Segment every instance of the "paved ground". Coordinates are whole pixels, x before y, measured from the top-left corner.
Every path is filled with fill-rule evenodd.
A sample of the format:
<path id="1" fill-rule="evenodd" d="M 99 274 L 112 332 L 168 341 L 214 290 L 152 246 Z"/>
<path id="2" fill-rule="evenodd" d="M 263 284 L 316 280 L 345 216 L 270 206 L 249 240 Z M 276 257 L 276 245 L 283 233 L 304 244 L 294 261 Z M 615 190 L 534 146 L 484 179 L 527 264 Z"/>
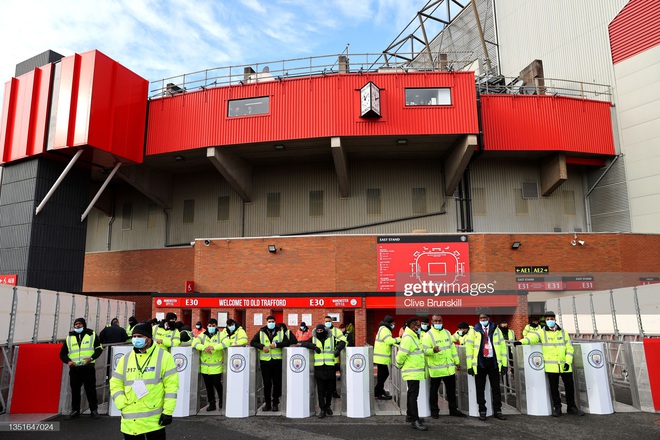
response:
<path id="1" fill-rule="evenodd" d="M 605 416 L 587 415 L 583 417 L 564 415 L 560 418 L 511 415 L 506 422 L 489 418 L 485 423 L 475 418 L 458 418 L 443 416 L 438 420 L 427 420 L 428 432 L 414 431 L 404 420 L 404 416 L 377 416 L 365 419 L 351 419 L 341 416 L 334 416 L 321 419 L 314 417 L 306 419 L 289 419 L 279 416 L 263 416 L 240 419 L 229 419 L 222 416 L 201 416 L 177 419 L 167 429 L 167 437 L 175 440 L 217 438 L 236 440 L 269 439 L 277 440 L 288 439 L 302 440 L 359 439 L 436 439 L 440 438 L 461 439 L 553 439 L 576 440 L 613 439 L 660 440 L 660 414 L 638 413 L 617 413 Z M 92 420 L 87 416 L 71 421 L 65 421 L 61 416 L 51 420 L 60 422 L 60 431 L 47 433 L 25 432 L 0 432 L 0 439 L 83 439 L 106 440 L 123 438 L 119 431 L 120 419 L 103 416 L 98 420 Z"/>

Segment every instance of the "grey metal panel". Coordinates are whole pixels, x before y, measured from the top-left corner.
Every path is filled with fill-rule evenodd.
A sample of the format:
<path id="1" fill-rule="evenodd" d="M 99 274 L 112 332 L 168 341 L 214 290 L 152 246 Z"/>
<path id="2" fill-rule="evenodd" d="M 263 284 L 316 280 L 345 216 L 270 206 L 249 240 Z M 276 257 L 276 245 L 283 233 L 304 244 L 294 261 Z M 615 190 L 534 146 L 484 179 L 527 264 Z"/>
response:
<path id="1" fill-rule="evenodd" d="M 587 174 L 587 181 L 590 188 L 594 185 L 598 178 L 603 177 L 590 194 L 590 207 L 592 228 L 592 232 L 628 232 L 632 231 L 625 167 L 625 157 L 620 157 L 604 176 L 603 175 L 605 168 L 591 171 Z"/>
<path id="2" fill-rule="evenodd" d="M 465 59 L 478 60 L 482 68 L 481 73 L 487 73 L 484 62 L 485 58 L 472 6 L 468 5 L 454 21 L 446 29 L 431 40 L 429 44 L 433 53 L 449 53 L 448 59 Z M 481 0 L 476 3 L 493 72 L 497 74 L 499 67 L 499 56 L 496 45 L 496 34 L 492 0 Z M 456 70 L 456 66 L 451 66 Z M 465 66 L 457 66 L 461 68 Z"/>
<path id="3" fill-rule="evenodd" d="M 547 78 L 559 78 L 613 85 L 614 79 L 609 43 L 608 25 L 629 0 L 584 0 L 577 2 L 570 0 L 541 1 L 535 0 L 494 0 L 500 51 L 500 65 L 504 76 L 516 77 L 521 70 L 535 59 L 542 59 L 544 67 L 544 73 Z"/>
<path id="4" fill-rule="evenodd" d="M 578 168 L 569 168 L 569 178 L 560 188 L 548 197 L 528 200 L 529 213 L 524 215 L 515 215 L 515 197 L 519 197 L 522 181 L 540 181 L 539 165 L 528 161 L 486 160 L 482 159 L 471 163 L 471 188 L 483 188 L 486 200 L 487 215 L 473 215 L 474 232 L 552 232 L 556 226 L 565 231 L 573 231 L 576 227 L 585 228 L 585 217 L 584 194 L 582 183 L 582 175 Z M 562 190 L 575 191 L 576 215 L 564 215 Z"/>
<path id="5" fill-rule="evenodd" d="M 52 62 L 56 62 L 63 58 L 63 55 L 60 54 L 51 50 L 46 51 L 17 64 L 15 70 L 15 78 L 33 70 L 38 67 L 41 67 Z"/>

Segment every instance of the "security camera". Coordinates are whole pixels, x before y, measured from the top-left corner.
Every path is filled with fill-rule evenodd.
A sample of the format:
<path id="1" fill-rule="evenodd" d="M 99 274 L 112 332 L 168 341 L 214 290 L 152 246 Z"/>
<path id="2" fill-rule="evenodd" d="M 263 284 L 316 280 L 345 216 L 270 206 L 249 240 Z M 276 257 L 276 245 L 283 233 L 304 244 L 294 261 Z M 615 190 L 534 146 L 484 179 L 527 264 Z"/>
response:
<path id="1" fill-rule="evenodd" d="M 582 246 L 586 243 L 585 242 L 584 240 L 578 240 L 578 244 Z"/>
<path id="2" fill-rule="evenodd" d="M 196 242 L 195 241 L 191 241 L 190 244 L 193 248 L 194 247 Z"/>
<path id="3" fill-rule="evenodd" d="M 572 240 L 571 243 L 572 246 L 576 246 L 577 245 L 577 241 L 576 240 Z"/>
<path id="4" fill-rule="evenodd" d="M 204 244 L 205 246 L 209 246 L 211 243 L 211 241 L 207 239 L 205 241 L 204 239 Z"/>

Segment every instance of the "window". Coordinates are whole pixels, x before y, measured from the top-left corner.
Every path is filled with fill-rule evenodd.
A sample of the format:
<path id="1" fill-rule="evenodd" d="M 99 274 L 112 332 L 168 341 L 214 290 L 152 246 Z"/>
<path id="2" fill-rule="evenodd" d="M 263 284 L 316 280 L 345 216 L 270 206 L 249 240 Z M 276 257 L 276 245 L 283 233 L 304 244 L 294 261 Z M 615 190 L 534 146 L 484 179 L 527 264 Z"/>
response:
<path id="1" fill-rule="evenodd" d="M 426 188 L 412 188 L 412 210 L 413 214 L 427 214 Z"/>
<path id="2" fill-rule="evenodd" d="M 123 204 L 122 213 L 122 219 L 121 230 L 132 230 L 132 202 L 127 202 Z"/>
<path id="3" fill-rule="evenodd" d="M 147 228 L 155 228 L 157 223 L 158 214 L 159 214 L 158 206 L 155 204 L 150 204 L 149 203 L 148 208 Z"/>
<path id="4" fill-rule="evenodd" d="M 183 212 L 183 224 L 190 224 L 194 223 L 194 219 L 195 199 L 188 199 L 184 201 Z"/>
<path id="5" fill-rule="evenodd" d="M 263 97 L 252 98 L 235 100 L 228 101 L 228 116 L 231 117 L 264 114 L 269 114 L 269 99 L 268 95 Z"/>
<path id="6" fill-rule="evenodd" d="M 429 106 L 444 106 L 451 105 L 451 88 L 415 88 L 413 89 L 405 89 L 405 94 L 406 106 L 424 105 Z"/>
<path id="7" fill-rule="evenodd" d="M 274 192 L 272 193 L 267 193 L 267 218 L 280 218 L 280 192 Z"/>
<path id="8" fill-rule="evenodd" d="M 575 198 L 575 194 L 573 190 L 563 190 L 562 193 L 563 204 L 564 214 L 568 216 L 575 216 L 576 214 Z"/>
<path id="9" fill-rule="evenodd" d="M 228 221 L 229 219 L 230 196 L 222 196 L 218 197 L 217 220 L 220 221 Z"/>
<path id="10" fill-rule="evenodd" d="M 473 215 L 478 216 L 483 216 L 487 215 L 487 203 L 485 195 L 485 188 L 472 188 L 472 211 Z"/>
<path id="11" fill-rule="evenodd" d="M 372 215 L 381 215 L 381 188 L 367 188 L 367 214 Z"/>
<path id="12" fill-rule="evenodd" d="M 323 190 L 314 190 L 309 192 L 309 216 L 324 216 L 324 205 Z"/>
<path id="13" fill-rule="evenodd" d="M 523 191 L 520 187 L 514 190 L 515 196 L 515 215 L 529 215 L 529 204 L 528 199 L 523 198 Z"/>

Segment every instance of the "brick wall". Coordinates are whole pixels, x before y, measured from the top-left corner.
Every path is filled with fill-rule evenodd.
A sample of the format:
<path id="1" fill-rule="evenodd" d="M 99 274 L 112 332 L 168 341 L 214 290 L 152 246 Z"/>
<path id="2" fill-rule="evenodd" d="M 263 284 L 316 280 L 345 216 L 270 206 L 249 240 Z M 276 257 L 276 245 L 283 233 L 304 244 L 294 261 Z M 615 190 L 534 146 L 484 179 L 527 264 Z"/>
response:
<path id="1" fill-rule="evenodd" d="M 377 291 L 377 248 L 375 236 L 338 236 L 280 237 L 248 239 L 219 239 L 206 246 L 199 242 L 194 248 L 129 251 L 87 254 L 84 283 L 84 291 L 183 293 L 185 280 L 195 280 L 195 290 L 204 293 L 262 294 L 299 293 L 318 294 L 337 292 L 357 295 Z M 571 246 L 572 234 L 471 234 L 469 238 L 471 272 L 499 273 L 497 290 L 515 290 L 515 266 L 549 266 L 551 273 L 566 272 L 596 276 L 596 289 L 602 289 L 635 284 L 639 273 L 656 273 L 660 267 L 660 235 L 622 234 L 585 234 L 578 234 L 585 246 Z M 504 317 L 518 336 L 527 322 L 527 298 L 521 295 L 513 313 L 505 316 L 491 314 L 495 322 Z M 363 309 L 355 309 L 356 344 L 371 340 L 367 327 L 367 312 Z M 247 309 L 244 327 L 251 337 L 259 327 L 252 325 L 254 313 L 270 314 L 271 310 Z M 284 313 L 313 313 L 315 325 L 329 312 L 341 310 L 325 309 L 293 310 Z M 510 249 L 513 241 L 520 241 L 523 245 L 517 250 Z M 192 323 L 199 319 L 199 310 L 193 310 Z M 277 246 L 277 253 L 267 252 L 270 244 Z M 150 315 L 172 309 L 154 309 Z M 212 310 L 212 317 L 219 310 Z"/>

